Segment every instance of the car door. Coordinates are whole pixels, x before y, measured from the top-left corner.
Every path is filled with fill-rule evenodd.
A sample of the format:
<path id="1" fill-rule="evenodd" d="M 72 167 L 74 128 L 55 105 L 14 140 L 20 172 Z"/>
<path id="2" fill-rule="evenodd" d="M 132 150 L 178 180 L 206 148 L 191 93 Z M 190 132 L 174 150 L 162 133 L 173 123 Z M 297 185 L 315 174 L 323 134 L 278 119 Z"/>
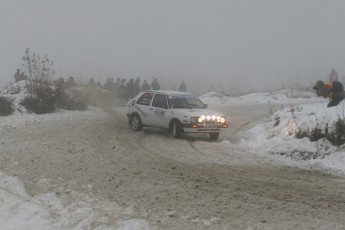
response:
<path id="1" fill-rule="evenodd" d="M 139 114 L 143 124 L 146 125 L 152 125 L 151 123 L 151 119 L 148 117 L 150 116 L 151 102 L 154 95 L 154 93 L 152 92 L 145 92 L 144 94 L 137 99 L 135 106 L 135 111 Z"/>
<path id="2" fill-rule="evenodd" d="M 162 127 L 166 127 L 167 120 L 166 117 L 166 113 L 168 109 L 168 106 L 167 95 L 165 94 L 156 93 L 152 101 L 152 104 L 149 110 L 149 119 L 151 120 L 150 122 L 153 126 Z"/>

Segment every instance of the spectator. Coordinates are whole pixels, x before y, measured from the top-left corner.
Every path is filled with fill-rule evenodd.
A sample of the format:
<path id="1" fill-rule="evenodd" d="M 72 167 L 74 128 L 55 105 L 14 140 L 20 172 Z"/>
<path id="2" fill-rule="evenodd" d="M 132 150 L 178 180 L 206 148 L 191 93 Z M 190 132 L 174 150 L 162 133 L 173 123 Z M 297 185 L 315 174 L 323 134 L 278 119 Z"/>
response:
<path id="1" fill-rule="evenodd" d="M 123 99 L 126 98 L 126 79 L 123 78 L 120 85 L 119 89 L 118 96 Z"/>
<path id="2" fill-rule="evenodd" d="M 109 91 L 111 91 L 112 85 L 111 87 L 112 83 L 110 78 L 108 78 L 106 83 L 104 84 L 104 88 Z"/>
<path id="3" fill-rule="evenodd" d="M 132 77 L 129 81 L 128 83 L 127 81 L 126 88 L 126 94 L 127 98 L 133 98 L 135 95 L 134 89 L 135 91 L 134 81 Z"/>
<path id="4" fill-rule="evenodd" d="M 111 77 L 110 84 L 110 91 L 114 93 L 116 92 L 116 84 L 113 77 L 112 79 Z"/>
<path id="5" fill-rule="evenodd" d="M 102 84 L 98 81 L 97 80 L 96 86 L 99 88 L 103 88 Z"/>
<path id="6" fill-rule="evenodd" d="M 182 81 L 179 87 L 179 91 L 184 92 L 188 91 L 187 90 L 187 87 L 183 80 Z"/>
<path id="7" fill-rule="evenodd" d="M 88 82 L 88 85 L 91 86 L 96 86 L 96 84 L 93 78 L 90 78 Z"/>
<path id="8" fill-rule="evenodd" d="M 17 69 L 16 73 L 14 74 L 15 82 L 21 81 L 20 80 L 21 78 L 20 69 Z"/>
<path id="9" fill-rule="evenodd" d="M 154 77 L 152 84 L 151 82 L 151 86 L 152 90 L 160 90 L 160 86 L 157 79 L 155 78 Z"/>
<path id="10" fill-rule="evenodd" d="M 69 87 L 74 87 L 75 85 L 75 81 L 73 77 L 71 76 L 70 76 L 68 81 L 66 82 L 66 86 Z"/>
<path id="11" fill-rule="evenodd" d="M 141 92 L 142 91 L 150 90 L 151 88 L 149 84 L 148 84 L 146 80 L 145 79 L 141 88 Z"/>
<path id="12" fill-rule="evenodd" d="M 134 95 L 137 95 L 140 91 L 141 90 L 140 85 L 140 78 L 139 77 L 137 78 L 136 79 L 134 83 Z"/>
<path id="13" fill-rule="evenodd" d="M 121 80 L 118 76 L 116 79 L 115 86 L 115 91 L 118 91 L 121 84 Z"/>
<path id="14" fill-rule="evenodd" d="M 334 80 L 335 81 L 338 81 L 338 75 L 334 68 L 333 68 L 331 73 L 329 75 L 329 83 L 332 84 Z"/>

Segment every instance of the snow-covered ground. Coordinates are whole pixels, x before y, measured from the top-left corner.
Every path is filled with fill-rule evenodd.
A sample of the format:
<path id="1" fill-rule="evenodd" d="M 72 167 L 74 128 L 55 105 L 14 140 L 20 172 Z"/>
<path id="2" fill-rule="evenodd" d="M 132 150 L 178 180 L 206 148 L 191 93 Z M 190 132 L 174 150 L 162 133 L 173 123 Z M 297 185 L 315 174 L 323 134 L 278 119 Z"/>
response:
<path id="1" fill-rule="evenodd" d="M 324 129 L 327 125 L 331 131 L 335 122 L 338 118 L 345 119 L 345 103 L 333 108 L 327 108 L 327 100 L 315 97 L 313 93 L 284 90 L 279 92 L 269 93 L 258 93 L 236 97 L 226 97 L 213 92 L 200 97 L 204 103 L 223 106 L 257 104 L 285 104 L 284 109 L 272 113 L 266 122 L 250 129 L 245 134 L 240 143 L 241 147 L 256 154 L 265 155 L 271 159 L 275 159 L 280 163 L 305 169 L 315 170 L 340 175 L 345 175 L 345 153 L 341 147 L 334 147 L 325 140 L 311 142 L 307 137 L 299 139 L 295 137 L 298 133 L 309 132 L 316 128 Z M 13 177 L 0 172 L 0 225 L 2 229 L 85 229 L 96 227 L 95 229 L 150 229 L 150 225 L 145 220 L 132 218 L 131 207 L 120 207 L 115 203 L 95 199 L 83 194 L 74 194 L 75 198 L 74 202 L 64 205 L 55 194 L 51 193 L 37 195 L 33 197 L 28 195 L 23 184 L 17 177 Z M 27 114 L 18 102 L 23 98 L 23 91 L 17 94 L 9 94 L 4 90 L 1 95 L 12 97 L 15 101 L 16 111 L 12 116 L 0 117 L 0 131 L 22 128 L 46 122 L 53 122 L 58 120 L 92 116 L 99 113 L 98 109 L 92 108 L 84 112 L 74 112 L 60 111 L 54 114 L 40 115 Z M 110 217 L 117 220 L 112 227 L 106 224 Z M 231 143 L 225 140 L 216 144 L 227 146 Z M 18 87 L 24 87 L 22 82 Z"/>
<path id="2" fill-rule="evenodd" d="M 12 177 L 0 172 L 0 198 L 1 202 L 0 209 L 0 219 L 1 229 L 26 229 L 30 230 L 39 229 L 121 229 L 150 229 L 148 224 L 144 220 L 138 219 L 130 219 L 132 212 L 131 208 L 121 208 L 115 203 L 110 203 L 104 200 L 98 200 L 90 197 L 84 194 L 72 194 L 74 197 L 74 201 L 68 204 L 63 204 L 55 193 L 40 194 L 36 196 L 32 197 L 28 195 L 22 182 L 15 177 Z M 113 226 L 109 226 L 109 222 L 115 222 Z M 92 225 L 97 226 L 96 228 L 92 228 Z"/>
<path id="3" fill-rule="evenodd" d="M 119 229 L 123 230 L 136 229 L 151 229 L 145 220 L 133 218 L 131 207 L 120 207 L 115 202 L 110 203 L 105 200 L 95 199 L 86 194 L 73 194 L 75 200 L 69 204 L 65 204 L 53 193 L 40 194 L 36 196 L 32 197 L 28 194 L 22 182 L 16 177 L 10 176 L 0 171 L 0 229 L 22 230 L 21 229 L 35 230 L 38 229 Z M 0 92 L 0 96 L 4 96 L 10 98 L 13 102 L 15 110 L 12 116 L 0 117 L 0 131 L 2 136 L 7 130 L 16 129 L 23 129 L 40 124 L 64 120 L 81 119 L 84 117 L 96 116 L 103 112 L 99 109 L 92 107 L 87 112 L 75 111 L 67 111 L 61 110 L 55 113 L 42 115 L 31 114 L 19 103 L 23 100 L 27 93 L 25 85 L 26 81 L 20 81 L 4 89 Z M 109 225 L 112 221 L 114 225 Z M 0 147 L 0 154 L 2 153 Z"/>
<path id="4" fill-rule="evenodd" d="M 87 189 L 91 189 L 90 185 L 86 185 L 86 192 L 82 194 L 72 192 L 73 202 L 67 204 L 62 202 L 55 193 L 49 193 L 41 194 L 31 197 L 27 192 L 22 182 L 16 177 L 10 176 L 0 171 L 0 223 L 1 229 L 26 229 L 30 230 L 39 229 L 121 229 L 125 230 L 134 229 L 151 229 L 145 220 L 133 218 L 133 212 L 131 207 L 121 207 L 115 203 L 100 199 L 96 199 L 88 195 Z M 52 114 L 40 115 L 15 113 L 14 115 L 0 118 L 0 131 L 3 131 L 2 136 L 7 130 L 18 129 L 24 129 L 36 125 L 55 122 L 63 120 L 83 119 L 92 116 L 99 116 L 102 111 L 96 108 L 90 108 L 87 112 L 73 111 L 62 111 Z M 43 178 L 41 183 L 47 183 Z M 0 141 L 0 145 L 5 144 Z M 108 224 L 113 222 L 113 226 Z M 17 165 L 17 162 L 12 163 Z"/>

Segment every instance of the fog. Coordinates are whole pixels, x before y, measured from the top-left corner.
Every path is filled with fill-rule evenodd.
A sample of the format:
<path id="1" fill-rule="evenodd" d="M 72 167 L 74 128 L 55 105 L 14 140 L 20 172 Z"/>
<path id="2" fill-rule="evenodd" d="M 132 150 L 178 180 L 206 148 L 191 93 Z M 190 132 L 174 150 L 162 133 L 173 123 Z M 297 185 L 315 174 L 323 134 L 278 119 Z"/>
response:
<path id="1" fill-rule="evenodd" d="M 14 81 L 13 75 L 22 63 L 21 57 L 25 54 L 25 48 L 42 55 L 46 54 L 55 62 L 56 77 L 74 77 L 78 80 L 87 80 L 91 77 L 103 83 L 109 78 L 139 78 L 151 81 L 155 76 L 164 88 L 177 87 L 183 78 L 191 91 L 205 91 L 212 89 L 229 91 L 274 89 L 283 85 L 296 85 L 310 86 L 318 79 L 326 80 L 332 68 L 336 69 L 341 80 L 345 77 L 345 51 L 344 47 L 345 35 L 344 25 L 345 19 L 345 0 L 325 0 L 239 0 L 235 1 L 225 0 L 175 0 L 171 1 L 155 0 L 92 0 L 0 0 L 0 62 L 0 88 Z"/>

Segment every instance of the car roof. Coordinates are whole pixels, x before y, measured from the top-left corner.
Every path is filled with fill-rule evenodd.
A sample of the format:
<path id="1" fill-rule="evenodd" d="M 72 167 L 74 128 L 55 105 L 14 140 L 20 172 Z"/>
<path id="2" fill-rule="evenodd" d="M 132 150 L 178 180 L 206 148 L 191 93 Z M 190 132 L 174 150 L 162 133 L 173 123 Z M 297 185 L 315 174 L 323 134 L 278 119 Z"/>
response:
<path id="1" fill-rule="evenodd" d="M 143 92 L 147 92 L 160 93 L 161 93 L 169 95 L 194 95 L 194 94 L 187 92 L 174 91 L 166 90 L 147 90 Z"/>

